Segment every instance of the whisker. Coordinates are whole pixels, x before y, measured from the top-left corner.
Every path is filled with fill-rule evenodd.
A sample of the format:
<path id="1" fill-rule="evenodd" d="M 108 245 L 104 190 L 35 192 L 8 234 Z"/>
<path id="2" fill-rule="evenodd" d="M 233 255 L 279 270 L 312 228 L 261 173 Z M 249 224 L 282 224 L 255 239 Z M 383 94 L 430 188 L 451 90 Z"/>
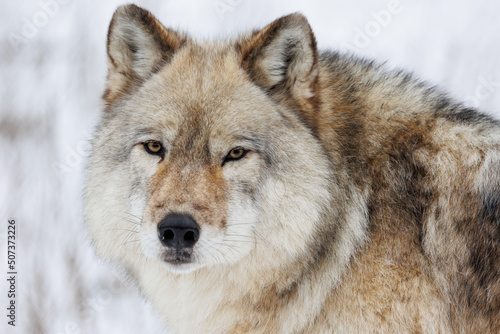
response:
<path id="1" fill-rule="evenodd" d="M 227 247 L 229 250 L 229 252 L 230 250 L 234 257 L 235 256 L 236 256 L 234 253 L 233 249 L 231 247 L 227 246 Z"/>
<path id="2" fill-rule="evenodd" d="M 139 231 L 129 229 L 119 228 L 117 229 L 108 229 L 105 231 L 126 231 L 134 233 L 139 233 Z"/>
<path id="3" fill-rule="evenodd" d="M 128 220 L 124 218 L 123 221 L 124 221 L 128 223 L 130 223 L 134 225 L 138 226 L 142 225 L 138 222 L 136 222 L 129 220 Z"/>
<path id="4" fill-rule="evenodd" d="M 252 231 L 255 237 L 263 241 L 265 241 L 265 238 L 257 231 L 254 230 Z M 227 227 L 237 226 L 248 225 L 245 223 L 237 223 L 233 224 L 227 225 Z"/>
<path id="5" fill-rule="evenodd" d="M 214 246 L 210 244 L 208 244 L 204 245 L 212 249 L 213 249 L 222 256 L 223 259 L 226 259 L 226 257 L 224 253 L 221 250 Z M 210 253 L 209 253 L 215 260 L 216 263 L 222 263 L 225 261 L 221 261 L 220 256 L 219 258 L 216 254 Z"/>
<path id="6" fill-rule="evenodd" d="M 132 223 L 136 225 L 141 225 L 142 218 L 127 212 L 123 212 L 126 214 L 130 216 L 131 217 L 122 217 L 122 219 L 128 222 Z"/>
<path id="7" fill-rule="evenodd" d="M 247 240 L 231 239 L 224 239 L 224 241 L 237 242 L 249 243 L 254 244 L 256 243 L 255 240 Z"/>
<path id="8" fill-rule="evenodd" d="M 132 240 L 123 242 L 120 246 L 124 246 L 126 244 L 140 241 L 140 239 L 135 239 L 137 240 Z"/>
<path id="9" fill-rule="evenodd" d="M 222 242 L 221 241 L 221 245 L 225 246 L 226 248 L 230 250 L 233 255 L 234 256 L 235 256 L 234 251 L 236 251 L 240 254 L 241 254 L 243 253 L 236 248 L 236 247 L 229 245 L 225 244 Z"/>
<path id="10" fill-rule="evenodd" d="M 238 240 L 255 241 L 257 240 L 255 238 L 251 236 L 247 236 L 233 235 L 226 234 L 225 237 L 229 237 L 233 238 L 233 241 Z"/>
<path id="11" fill-rule="evenodd" d="M 246 238 L 246 241 L 250 240 L 255 243 L 260 245 L 262 244 L 263 245 L 267 244 L 263 238 L 254 231 L 253 236 L 243 235 L 241 235 L 233 233 L 226 233 L 225 236 L 234 237 L 238 239 L 240 238 L 244 240 L 230 240 L 233 241 L 245 241 Z"/>
<path id="12" fill-rule="evenodd" d="M 142 220 L 142 217 L 140 217 L 128 212 L 123 212 L 129 215 L 138 219 L 138 220 Z"/>
<path id="13" fill-rule="evenodd" d="M 253 236 L 243 234 L 231 233 L 227 233 L 226 231 L 225 235 L 232 236 L 247 237 L 252 238 Z"/>

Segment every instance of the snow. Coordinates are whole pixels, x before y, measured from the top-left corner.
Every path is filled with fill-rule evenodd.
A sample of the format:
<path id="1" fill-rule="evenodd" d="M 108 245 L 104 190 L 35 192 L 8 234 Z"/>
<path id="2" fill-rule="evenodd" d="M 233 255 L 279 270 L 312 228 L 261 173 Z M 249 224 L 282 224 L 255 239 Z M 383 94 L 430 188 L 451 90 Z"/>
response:
<path id="1" fill-rule="evenodd" d="M 26 0 L 21 2 L 2 0 L 0 14 L 0 160 L 3 171 L 0 175 L 0 211 L 3 223 L 0 233 L 2 259 L 1 268 L 6 268 L 7 220 L 15 217 L 17 232 L 17 327 L 8 326 L 5 315 L 1 315 L 0 333 L 163 333 L 158 317 L 119 273 L 94 257 L 83 227 L 81 193 L 84 161 L 88 150 L 88 140 L 99 117 L 106 70 L 105 39 L 108 24 L 114 10 L 123 1 Z M 268 1 L 261 0 L 137 1 L 137 4 L 150 10 L 167 26 L 186 31 L 199 38 L 212 38 L 234 36 L 243 31 L 262 26 L 287 13 L 299 11 L 307 16 L 315 32 L 320 48 L 347 49 L 363 56 L 387 62 L 390 67 L 407 69 L 447 90 L 451 95 L 500 118 L 500 47 L 498 42 L 500 3 L 486 0 L 466 1 L 399 1 L 395 0 L 325 1 Z M 0 309 L 7 307 L 7 281 L 0 278 Z"/>

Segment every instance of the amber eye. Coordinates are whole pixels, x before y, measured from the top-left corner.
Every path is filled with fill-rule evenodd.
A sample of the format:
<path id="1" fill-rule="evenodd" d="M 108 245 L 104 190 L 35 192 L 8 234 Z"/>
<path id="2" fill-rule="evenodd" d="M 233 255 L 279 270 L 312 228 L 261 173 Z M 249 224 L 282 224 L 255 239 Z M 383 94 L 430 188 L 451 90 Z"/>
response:
<path id="1" fill-rule="evenodd" d="M 237 147 L 230 150 L 230 151 L 225 158 L 223 162 L 223 166 L 226 162 L 234 160 L 238 160 L 244 157 L 249 151 L 250 150 L 247 150 L 242 147 Z"/>
<path id="2" fill-rule="evenodd" d="M 149 154 L 154 155 L 163 156 L 164 152 L 164 148 L 160 141 L 149 141 L 144 143 L 143 144 L 143 145 L 145 149 Z"/>
<path id="3" fill-rule="evenodd" d="M 238 159 L 242 158 L 245 152 L 245 150 L 243 148 L 239 147 L 238 148 L 232 149 L 229 153 L 229 157 L 232 159 Z"/>

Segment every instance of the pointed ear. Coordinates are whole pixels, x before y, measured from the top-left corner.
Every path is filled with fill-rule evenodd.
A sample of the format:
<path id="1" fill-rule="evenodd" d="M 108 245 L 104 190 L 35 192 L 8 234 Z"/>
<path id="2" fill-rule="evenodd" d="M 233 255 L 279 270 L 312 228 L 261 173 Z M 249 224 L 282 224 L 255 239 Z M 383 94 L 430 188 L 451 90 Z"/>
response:
<path id="1" fill-rule="evenodd" d="M 294 13 L 276 20 L 260 31 L 256 32 L 250 37 L 242 41 L 238 45 L 242 67 L 247 71 L 254 82 L 266 90 L 279 97 L 284 93 L 288 94 L 287 98 L 292 98 L 302 110 L 309 110 L 315 107 L 317 100 L 315 96 L 317 92 L 318 64 L 318 56 L 315 38 L 306 18 L 302 14 Z"/>
<path id="2" fill-rule="evenodd" d="M 134 5 L 125 5 L 118 8 L 115 12 L 109 27 L 107 43 L 108 65 L 108 74 L 106 91 L 104 95 L 105 102 L 109 105 L 116 99 L 130 91 L 131 88 L 141 84 L 152 74 L 156 72 L 165 64 L 169 62 L 175 51 L 179 49 L 186 40 L 186 37 L 166 28 L 148 11 Z"/>

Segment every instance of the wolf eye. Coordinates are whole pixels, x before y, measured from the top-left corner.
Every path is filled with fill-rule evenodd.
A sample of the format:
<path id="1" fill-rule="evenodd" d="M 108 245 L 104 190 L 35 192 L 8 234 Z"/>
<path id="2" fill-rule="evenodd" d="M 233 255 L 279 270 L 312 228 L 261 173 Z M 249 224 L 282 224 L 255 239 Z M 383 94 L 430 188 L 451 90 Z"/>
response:
<path id="1" fill-rule="evenodd" d="M 160 141 L 149 141 L 144 143 L 143 144 L 143 145 L 147 153 L 154 155 L 163 156 L 164 152 L 164 148 Z"/>
<path id="2" fill-rule="evenodd" d="M 249 151 L 250 150 L 247 150 L 242 147 L 237 147 L 230 150 L 230 151 L 225 158 L 223 162 L 223 166 L 226 162 L 231 161 L 238 160 L 244 157 Z"/>

